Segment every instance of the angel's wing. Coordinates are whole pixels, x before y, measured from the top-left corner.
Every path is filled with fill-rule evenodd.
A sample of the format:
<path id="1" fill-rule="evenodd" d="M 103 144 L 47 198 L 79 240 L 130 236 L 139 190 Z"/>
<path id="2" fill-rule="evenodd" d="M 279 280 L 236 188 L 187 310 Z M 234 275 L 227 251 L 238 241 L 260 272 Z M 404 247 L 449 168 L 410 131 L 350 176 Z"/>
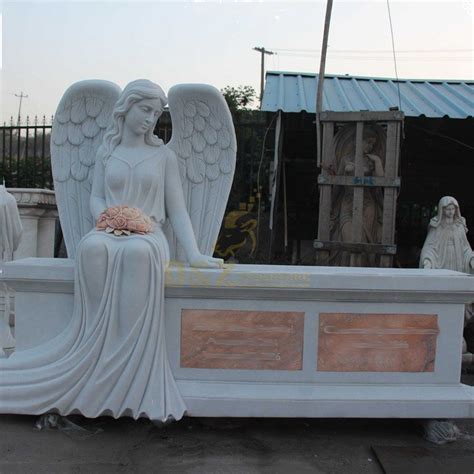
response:
<path id="1" fill-rule="evenodd" d="M 120 88 L 112 82 L 97 80 L 87 80 L 78 82 L 69 87 L 64 94 L 58 106 L 54 119 L 51 140 L 51 149 L 52 169 L 58 210 L 64 238 L 69 258 L 74 258 L 79 241 L 94 225 L 89 205 L 92 184 L 93 170 L 97 151 L 102 141 L 105 130 L 108 126 L 113 108 L 121 92 Z"/>
<path id="2" fill-rule="evenodd" d="M 214 87 L 202 84 L 181 84 L 170 89 L 168 99 L 172 122 L 172 138 L 168 146 L 177 154 L 185 200 L 200 251 L 206 255 L 212 255 L 218 236 L 231 187 L 235 168 L 236 154 L 236 139 L 231 114 L 221 93 Z M 184 255 L 170 229 L 168 230 L 171 258 L 184 260 Z"/>

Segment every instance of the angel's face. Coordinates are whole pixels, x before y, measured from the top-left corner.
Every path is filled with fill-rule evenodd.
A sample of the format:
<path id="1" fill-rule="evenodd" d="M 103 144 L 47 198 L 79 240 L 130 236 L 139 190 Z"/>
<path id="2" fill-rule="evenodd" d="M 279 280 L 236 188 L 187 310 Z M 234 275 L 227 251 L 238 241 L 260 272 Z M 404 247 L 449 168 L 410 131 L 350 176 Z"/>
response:
<path id="1" fill-rule="evenodd" d="M 124 123 L 135 135 L 145 135 L 154 125 L 162 112 L 162 107 L 159 99 L 142 99 L 131 106 L 125 116 Z"/>
<path id="2" fill-rule="evenodd" d="M 374 148 L 376 140 L 372 137 L 368 137 L 370 138 L 366 138 L 363 142 L 363 149 L 364 153 L 370 153 Z"/>
<path id="3" fill-rule="evenodd" d="M 446 218 L 451 219 L 455 216 L 456 210 L 455 205 L 451 203 L 452 204 L 450 204 L 443 208 L 443 214 Z"/>

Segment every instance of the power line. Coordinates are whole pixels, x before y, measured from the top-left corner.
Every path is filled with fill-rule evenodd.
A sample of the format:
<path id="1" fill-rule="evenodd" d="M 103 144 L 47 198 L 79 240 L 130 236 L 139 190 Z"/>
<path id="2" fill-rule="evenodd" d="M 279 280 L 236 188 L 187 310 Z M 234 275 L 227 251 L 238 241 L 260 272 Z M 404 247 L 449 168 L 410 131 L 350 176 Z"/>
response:
<path id="1" fill-rule="evenodd" d="M 466 143 L 454 138 L 444 134 L 437 132 L 421 127 L 411 124 L 410 123 L 410 127 L 418 130 L 423 131 L 428 134 L 446 139 L 458 144 L 469 149 L 474 150 L 474 147 Z"/>
<path id="2" fill-rule="evenodd" d="M 474 49 L 422 49 L 418 50 L 412 49 L 407 50 L 397 50 L 397 54 L 402 53 L 459 53 L 474 52 Z M 392 53 L 392 50 L 382 49 L 353 49 L 349 50 L 335 49 L 328 48 L 331 54 L 336 53 Z M 316 53 L 320 54 L 322 50 L 310 49 L 286 48 L 272 48 L 272 50 L 278 54 L 278 52 L 295 52 Z"/>
<path id="3" fill-rule="evenodd" d="M 452 56 L 435 56 L 431 57 L 397 57 L 397 62 L 404 61 L 416 61 L 427 62 L 442 61 L 446 62 L 459 61 L 472 61 L 473 57 L 461 56 L 454 57 Z M 388 60 L 393 61 L 393 56 L 373 56 L 351 55 L 341 56 L 333 56 L 328 58 L 328 60 L 336 61 L 337 60 L 369 60 L 384 61 Z M 319 54 L 301 53 L 281 53 L 277 56 L 288 57 L 295 57 L 312 58 L 319 57 Z"/>

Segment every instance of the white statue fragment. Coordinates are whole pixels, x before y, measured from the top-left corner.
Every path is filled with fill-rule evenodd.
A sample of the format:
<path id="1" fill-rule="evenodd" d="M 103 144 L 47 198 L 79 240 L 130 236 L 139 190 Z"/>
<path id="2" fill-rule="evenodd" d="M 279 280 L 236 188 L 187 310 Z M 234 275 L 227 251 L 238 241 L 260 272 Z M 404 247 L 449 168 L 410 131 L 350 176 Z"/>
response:
<path id="1" fill-rule="evenodd" d="M 70 324 L 63 333 L 45 346 L 18 353 L 1 367 L 0 393 L 3 413 L 42 413 L 54 411 L 64 415 L 79 412 L 91 418 L 102 415 L 144 417 L 155 420 L 180 419 L 186 408 L 176 385 L 167 357 L 164 327 L 164 271 L 178 241 L 182 253 L 192 266 L 214 268 L 222 265 L 222 260 L 211 257 L 229 193 L 235 164 L 235 137 L 231 117 L 222 95 L 213 87 L 202 85 L 175 86 L 170 92 L 170 108 L 173 119 L 173 139 L 168 147 L 152 133 L 167 101 L 162 88 L 147 80 L 138 80 L 129 83 L 121 94 L 116 85 L 103 81 L 86 81 L 75 84 L 67 91 L 60 103 L 53 127 L 52 141 L 53 172 L 60 216 L 68 252 L 76 260 L 74 313 Z M 169 220 L 172 227 L 173 239 L 170 246 L 163 230 Z"/>
<path id="2" fill-rule="evenodd" d="M 450 196 L 443 196 L 438 203 L 438 212 L 436 216 L 432 218 L 429 224 L 428 233 L 421 252 L 420 261 L 420 267 L 428 269 L 447 269 L 461 272 L 470 273 L 474 266 L 474 253 L 466 237 L 467 229 L 465 220 L 461 215 L 459 205 L 456 199 Z M 474 361 L 473 355 L 467 351 L 467 346 L 466 341 L 463 337 L 463 363 L 469 365 Z M 473 310 L 472 304 L 466 305 L 465 320 L 467 322 L 471 319 Z"/>
<path id="3" fill-rule="evenodd" d="M 4 184 L 0 186 L 0 262 L 13 260 L 13 253 L 18 247 L 22 232 L 22 225 L 15 197 L 8 193 Z M 10 330 L 9 322 L 11 314 L 10 298 L 11 292 L 4 283 L 0 283 L 0 300 L 3 300 L 3 311 L 0 311 L 0 355 L 4 355 L 4 350 L 13 349 L 16 344 Z"/>
<path id="4" fill-rule="evenodd" d="M 13 260 L 13 254 L 19 245 L 22 232 L 22 225 L 16 201 L 13 195 L 9 194 L 4 185 L 0 185 L 0 261 L 9 261 Z"/>
<path id="5" fill-rule="evenodd" d="M 465 219 L 461 216 L 459 205 L 456 199 L 450 196 L 443 196 L 439 202 L 437 215 L 431 219 L 428 230 L 428 234 L 422 249 L 420 260 L 420 267 L 430 269 L 447 269 L 469 273 L 474 266 L 474 254 L 468 241 L 466 236 L 467 230 Z"/>

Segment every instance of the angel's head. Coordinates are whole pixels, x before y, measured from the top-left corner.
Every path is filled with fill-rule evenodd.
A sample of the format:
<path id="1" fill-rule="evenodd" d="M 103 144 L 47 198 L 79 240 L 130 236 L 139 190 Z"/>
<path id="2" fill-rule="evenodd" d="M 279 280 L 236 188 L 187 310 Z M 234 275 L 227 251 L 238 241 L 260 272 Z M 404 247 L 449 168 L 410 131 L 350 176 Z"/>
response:
<path id="1" fill-rule="evenodd" d="M 363 149 L 364 153 L 370 153 L 374 148 L 376 144 L 377 140 L 377 136 L 374 130 L 370 128 L 364 128 L 363 137 Z"/>
<path id="2" fill-rule="evenodd" d="M 138 131 L 143 123 L 147 125 L 143 128 L 145 144 L 155 146 L 160 146 L 163 142 L 153 133 L 156 123 L 164 108 L 167 102 L 167 98 L 162 88 L 158 85 L 146 79 L 140 79 L 131 82 L 124 88 L 113 109 L 111 122 L 105 133 L 101 151 L 104 159 L 107 159 L 116 147 L 120 144 L 125 126 L 133 126 Z"/>
<path id="3" fill-rule="evenodd" d="M 458 202 L 454 197 L 450 196 L 445 196 L 440 199 L 438 206 L 438 215 L 440 220 L 444 219 L 453 220 L 457 220 L 461 217 L 460 210 Z"/>
<path id="4" fill-rule="evenodd" d="M 435 227 L 439 225 L 444 222 L 448 224 L 452 223 L 457 224 L 461 224 L 464 228 L 467 233 L 466 223 L 465 225 L 465 219 L 461 216 L 460 209 L 458 202 L 454 197 L 450 196 L 445 196 L 440 199 L 438 205 L 437 214 L 430 222 L 430 226 Z"/>

